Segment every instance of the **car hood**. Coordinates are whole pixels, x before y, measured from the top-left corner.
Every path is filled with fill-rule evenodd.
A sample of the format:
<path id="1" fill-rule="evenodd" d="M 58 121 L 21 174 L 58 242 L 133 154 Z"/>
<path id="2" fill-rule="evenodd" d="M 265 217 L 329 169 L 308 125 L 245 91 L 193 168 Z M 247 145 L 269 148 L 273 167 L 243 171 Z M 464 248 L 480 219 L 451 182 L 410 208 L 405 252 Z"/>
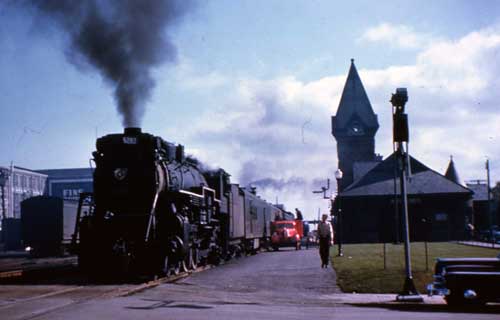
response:
<path id="1" fill-rule="evenodd" d="M 498 269 L 500 272 L 500 260 L 497 256 L 497 258 L 441 258 L 437 259 L 435 273 L 440 274 L 445 267 L 448 270 L 452 269 L 458 271 L 471 270 L 486 269 Z"/>

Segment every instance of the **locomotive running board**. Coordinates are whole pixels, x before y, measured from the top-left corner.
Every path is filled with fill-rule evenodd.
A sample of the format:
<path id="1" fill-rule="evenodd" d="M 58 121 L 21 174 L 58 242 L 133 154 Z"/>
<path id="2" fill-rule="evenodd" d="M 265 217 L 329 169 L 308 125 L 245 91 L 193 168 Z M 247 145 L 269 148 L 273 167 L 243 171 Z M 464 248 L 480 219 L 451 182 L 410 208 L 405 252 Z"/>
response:
<path id="1" fill-rule="evenodd" d="M 185 190 L 179 190 L 179 192 L 184 194 L 193 196 L 199 198 L 205 198 L 205 190 L 212 192 L 215 196 L 215 190 L 211 188 L 203 187 L 202 188 L 202 194 L 200 194 Z M 214 199 L 213 200 L 218 203 L 219 203 L 222 201 L 214 197 Z"/>

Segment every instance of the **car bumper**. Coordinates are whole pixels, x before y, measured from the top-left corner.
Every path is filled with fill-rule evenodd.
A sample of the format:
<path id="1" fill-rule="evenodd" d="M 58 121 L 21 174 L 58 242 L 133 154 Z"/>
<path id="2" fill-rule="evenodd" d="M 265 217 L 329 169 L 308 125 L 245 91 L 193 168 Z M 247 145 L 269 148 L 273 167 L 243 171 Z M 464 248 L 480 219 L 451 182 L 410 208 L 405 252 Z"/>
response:
<path id="1" fill-rule="evenodd" d="M 440 296 L 446 296 L 450 294 L 450 290 L 446 288 L 441 285 L 437 285 L 434 283 L 427 285 L 427 292 L 429 296 L 437 295 Z"/>

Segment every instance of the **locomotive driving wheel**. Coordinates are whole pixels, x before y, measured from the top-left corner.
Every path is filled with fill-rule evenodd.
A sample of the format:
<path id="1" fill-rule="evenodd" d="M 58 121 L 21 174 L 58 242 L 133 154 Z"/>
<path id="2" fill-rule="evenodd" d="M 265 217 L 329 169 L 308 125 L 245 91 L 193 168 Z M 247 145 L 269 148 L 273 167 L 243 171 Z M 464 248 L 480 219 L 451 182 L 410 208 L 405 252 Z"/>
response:
<path id="1" fill-rule="evenodd" d="M 174 262 L 171 269 L 171 274 L 173 275 L 177 275 L 181 272 L 183 263 L 183 260 L 179 260 L 179 261 Z"/>
<path id="2" fill-rule="evenodd" d="M 196 269 L 196 265 L 194 261 L 193 254 L 194 256 L 193 247 L 189 247 L 188 253 L 184 259 L 183 266 L 184 271 L 187 271 Z"/>
<path id="3" fill-rule="evenodd" d="M 190 259 L 190 267 L 193 271 L 194 270 L 198 267 L 199 261 L 200 263 L 199 249 L 193 246 L 193 247 L 190 248 L 190 255 L 189 253 Z"/>
<path id="4" fill-rule="evenodd" d="M 168 254 L 164 257 L 163 261 L 162 270 L 163 275 L 167 277 L 170 275 L 170 259 L 168 255 Z"/>
<path id="5" fill-rule="evenodd" d="M 167 255 L 166 255 L 163 262 L 162 271 L 165 276 L 178 275 L 181 271 L 183 261 L 176 261 L 172 258 Z"/>

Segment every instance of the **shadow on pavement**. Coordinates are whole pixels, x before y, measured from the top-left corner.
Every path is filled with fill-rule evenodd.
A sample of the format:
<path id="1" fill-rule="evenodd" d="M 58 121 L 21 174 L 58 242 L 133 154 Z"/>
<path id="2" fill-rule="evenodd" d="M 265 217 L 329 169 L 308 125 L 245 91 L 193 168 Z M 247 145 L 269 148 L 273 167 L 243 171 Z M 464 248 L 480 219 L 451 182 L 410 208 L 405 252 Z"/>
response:
<path id="1" fill-rule="evenodd" d="M 29 270 L 24 271 L 18 276 L 0 278 L 0 285 L 106 285 L 129 284 L 139 284 L 154 279 L 146 278 L 122 279 L 116 279 L 111 276 L 107 278 L 92 278 L 87 275 L 83 274 L 77 266 L 63 266 L 63 267 Z"/>
<path id="2" fill-rule="evenodd" d="M 500 314 L 500 304 L 491 304 L 480 306 L 473 306 L 451 307 L 447 305 L 439 304 L 424 304 L 402 303 L 404 304 L 388 303 L 384 304 L 378 303 L 350 303 L 350 305 L 358 307 L 382 308 L 392 310 L 404 311 L 427 312 L 457 313 L 492 314 Z"/>

